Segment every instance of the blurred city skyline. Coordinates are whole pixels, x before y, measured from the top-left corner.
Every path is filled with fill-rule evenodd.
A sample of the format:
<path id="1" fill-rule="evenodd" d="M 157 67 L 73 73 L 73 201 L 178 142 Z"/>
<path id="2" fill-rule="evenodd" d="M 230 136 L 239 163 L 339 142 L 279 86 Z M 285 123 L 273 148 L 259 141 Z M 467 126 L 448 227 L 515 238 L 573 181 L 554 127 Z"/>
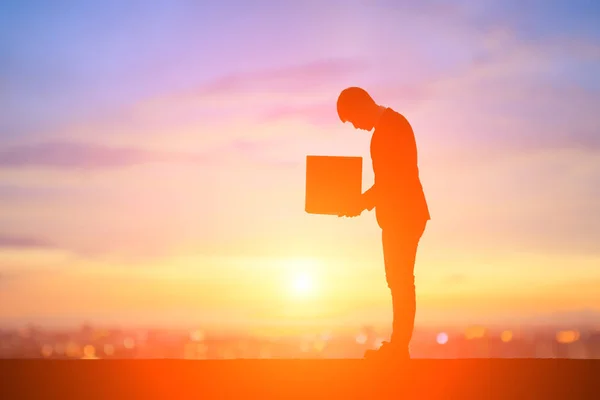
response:
<path id="1" fill-rule="evenodd" d="M 104 327 L 84 324 L 79 327 L 68 329 L 48 329 L 32 326 L 9 330 L 0 329 L 0 358 L 23 359 L 39 358 L 52 359 L 159 359 L 163 358 L 178 359 L 303 358 L 360 358 L 365 350 L 380 347 L 389 333 L 369 326 L 340 332 L 326 329 L 307 330 L 301 333 L 245 332 L 221 332 L 197 327 L 189 329 L 142 328 Z M 411 358 L 551 358 L 600 359 L 600 329 L 575 329 L 539 328 L 495 329 L 474 325 L 456 329 L 417 329 L 414 333 L 411 349 Z"/>

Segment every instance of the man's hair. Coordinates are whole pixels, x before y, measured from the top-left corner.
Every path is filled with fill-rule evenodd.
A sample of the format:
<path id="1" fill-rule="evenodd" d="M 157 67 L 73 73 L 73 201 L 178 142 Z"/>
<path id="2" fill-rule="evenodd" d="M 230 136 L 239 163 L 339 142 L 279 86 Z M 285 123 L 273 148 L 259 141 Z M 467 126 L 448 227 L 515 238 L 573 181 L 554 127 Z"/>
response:
<path id="1" fill-rule="evenodd" d="M 348 121 L 351 116 L 359 110 L 363 109 L 367 106 L 375 103 L 371 96 L 363 89 L 358 87 L 348 87 L 341 92 L 337 101 L 337 110 L 339 118 L 344 122 Z"/>

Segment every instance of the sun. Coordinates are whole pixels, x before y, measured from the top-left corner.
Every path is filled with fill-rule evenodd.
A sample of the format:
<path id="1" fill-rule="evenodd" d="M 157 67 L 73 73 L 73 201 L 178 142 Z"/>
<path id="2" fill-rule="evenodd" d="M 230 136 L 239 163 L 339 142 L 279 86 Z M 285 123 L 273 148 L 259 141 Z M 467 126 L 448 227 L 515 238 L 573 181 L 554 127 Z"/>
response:
<path id="1" fill-rule="evenodd" d="M 306 299 L 315 295 L 319 286 L 316 277 L 320 275 L 321 264 L 317 260 L 310 258 L 289 258 L 283 261 L 282 267 L 286 269 L 286 280 L 283 286 L 288 295 L 300 299 Z"/>
<path id="2" fill-rule="evenodd" d="M 302 272 L 298 272 L 293 275 L 291 281 L 291 288 L 294 294 L 304 296 L 308 295 L 313 292 L 315 288 L 314 281 L 311 275 L 304 271 Z"/>

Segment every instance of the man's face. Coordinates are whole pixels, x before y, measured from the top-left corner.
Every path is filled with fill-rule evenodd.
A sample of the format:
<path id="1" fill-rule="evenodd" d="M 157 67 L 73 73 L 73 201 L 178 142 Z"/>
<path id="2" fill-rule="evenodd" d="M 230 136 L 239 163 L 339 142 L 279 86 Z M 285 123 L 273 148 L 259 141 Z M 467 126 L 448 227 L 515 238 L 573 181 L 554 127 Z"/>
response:
<path id="1" fill-rule="evenodd" d="M 344 115 L 338 115 L 343 123 L 350 122 L 355 129 L 363 130 L 369 132 L 373 130 L 375 122 L 374 112 L 373 111 L 375 104 L 369 101 L 364 101 L 360 102 L 357 102 L 351 105 L 347 105 L 343 111 Z M 338 113 L 340 112 L 339 103 L 338 104 Z"/>
<path id="2" fill-rule="evenodd" d="M 353 116 L 354 117 L 348 119 L 348 122 L 352 123 L 355 129 L 358 129 L 366 131 L 371 131 L 373 128 L 373 123 L 366 113 L 357 113 L 357 114 Z"/>

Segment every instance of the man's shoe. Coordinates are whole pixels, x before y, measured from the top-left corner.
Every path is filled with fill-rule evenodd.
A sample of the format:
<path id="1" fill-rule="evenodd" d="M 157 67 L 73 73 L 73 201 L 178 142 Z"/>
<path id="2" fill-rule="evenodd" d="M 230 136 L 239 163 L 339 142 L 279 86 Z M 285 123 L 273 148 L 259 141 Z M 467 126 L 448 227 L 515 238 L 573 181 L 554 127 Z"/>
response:
<path id="1" fill-rule="evenodd" d="M 402 349 L 395 346 L 388 342 L 383 342 L 382 346 L 378 350 L 370 349 L 365 352 L 365 359 L 377 361 L 406 361 L 410 360 L 410 354 L 408 348 Z"/>

